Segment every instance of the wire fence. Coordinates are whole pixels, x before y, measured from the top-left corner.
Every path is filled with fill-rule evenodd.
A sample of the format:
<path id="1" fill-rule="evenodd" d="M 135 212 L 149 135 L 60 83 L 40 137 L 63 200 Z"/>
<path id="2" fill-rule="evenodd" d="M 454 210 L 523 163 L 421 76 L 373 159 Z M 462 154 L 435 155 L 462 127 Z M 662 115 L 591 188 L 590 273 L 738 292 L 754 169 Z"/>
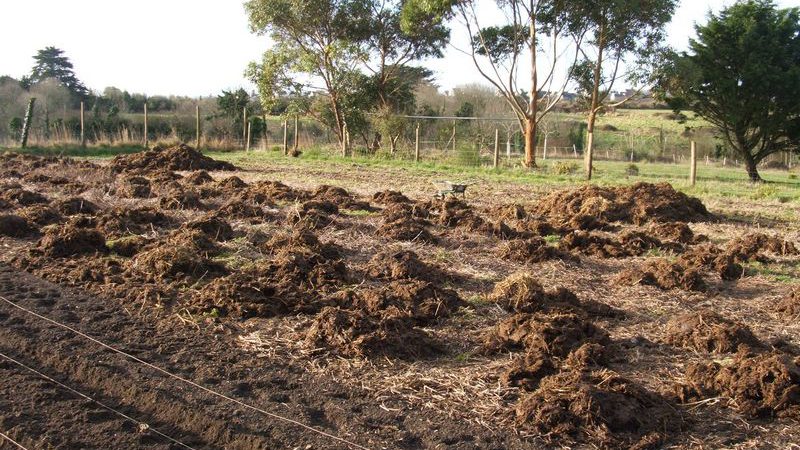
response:
<path id="1" fill-rule="evenodd" d="M 352 155 L 359 157 L 430 162 L 463 166 L 494 166 L 496 147 L 499 167 L 519 165 L 524 156 L 524 137 L 516 118 L 449 117 L 429 116 L 393 116 L 388 124 L 381 118 L 372 116 L 356 130 L 348 131 L 346 151 L 340 135 L 316 120 L 306 117 L 244 116 L 233 121 L 214 115 L 203 115 L 198 109 L 194 115 L 183 112 L 159 112 L 148 115 L 137 113 L 122 114 L 115 123 L 80 120 L 80 113 L 64 112 L 65 116 L 48 118 L 45 125 L 40 117 L 32 128 L 28 145 L 39 146 L 115 145 L 150 146 L 159 143 L 185 142 L 203 149 L 318 153 L 329 156 Z M 712 130 L 681 131 L 674 125 L 650 126 L 631 126 L 624 130 L 609 126 L 596 129 L 593 137 L 595 160 L 638 162 L 642 161 L 681 164 L 690 159 L 690 142 L 697 142 L 697 159 L 710 164 L 735 166 L 740 164 L 735 157 L 729 157 Z M 578 160 L 583 158 L 587 140 L 586 124 L 571 117 L 554 115 L 555 119 L 540 123 L 535 157 L 540 160 Z M 793 168 L 797 159 L 790 153 L 770 155 L 762 164 L 779 168 Z M 17 143 L 7 135 L 0 143 L 11 148 Z"/>

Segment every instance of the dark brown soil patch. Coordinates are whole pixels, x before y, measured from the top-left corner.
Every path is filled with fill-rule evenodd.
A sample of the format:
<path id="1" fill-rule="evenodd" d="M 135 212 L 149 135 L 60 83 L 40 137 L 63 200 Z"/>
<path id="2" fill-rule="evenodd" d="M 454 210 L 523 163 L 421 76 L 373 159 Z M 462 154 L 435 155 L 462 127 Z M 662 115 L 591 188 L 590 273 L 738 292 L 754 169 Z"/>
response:
<path id="1" fill-rule="evenodd" d="M 729 242 L 725 248 L 724 253 L 731 256 L 738 262 L 748 262 L 754 260 L 768 262 L 769 260 L 764 253 L 769 253 L 781 256 L 794 255 L 800 253 L 794 244 L 777 236 L 772 236 L 761 233 L 751 233 L 735 239 Z"/>
<path id="2" fill-rule="evenodd" d="M 411 200 L 406 196 L 400 192 L 396 191 L 389 190 L 385 191 L 376 192 L 373 196 L 373 200 L 378 203 L 386 205 L 396 203 L 411 203 Z"/>
<path id="3" fill-rule="evenodd" d="M 215 182 L 214 179 L 204 170 L 199 170 L 191 173 L 183 178 L 183 182 L 190 185 L 199 186 Z"/>
<path id="4" fill-rule="evenodd" d="M 602 303 L 590 300 L 581 300 L 572 292 L 562 287 L 547 291 L 530 273 L 520 272 L 512 275 L 500 282 L 496 283 L 489 299 L 506 310 L 514 312 L 530 313 L 539 312 L 565 312 L 582 314 L 592 316 L 614 317 L 619 316 L 620 312 L 609 306 Z"/>
<path id="5" fill-rule="evenodd" d="M 235 166 L 227 162 L 217 161 L 203 155 L 188 145 L 180 144 L 175 146 L 167 148 L 156 147 L 151 150 L 127 155 L 118 155 L 112 160 L 110 167 L 113 172 L 118 173 L 135 171 L 148 172 L 164 169 L 175 171 L 183 171 L 206 170 L 215 171 L 238 170 Z"/>
<path id="6" fill-rule="evenodd" d="M 775 311 L 781 313 L 786 314 L 791 316 L 795 316 L 800 315 L 800 289 L 794 289 L 791 293 L 779 301 L 775 307 Z"/>
<path id="7" fill-rule="evenodd" d="M 212 214 L 190 221 L 183 225 L 183 228 L 200 231 L 213 240 L 218 241 L 226 241 L 234 238 L 235 235 L 233 230 L 228 222 L 217 214 Z"/>
<path id="8" fill-rule="evenodd" d="M 375 357 L 384 356 L 403 359 L 415 359 L 437 355 L 443 351 L 441 346 L 426 332 L 412 326 L 409 321 L 397 318 L 378 319 L 362 312 L 330 307 L 326 307 L 315 319 L 306 334 L 306 341 L 310 347 L 315 349 L 326 348 L 341 356 L 348 357 Z"/>
<path id="9" fill-rule="evenodd" d="M 644 183 L 637 183 L 630 186 L 611 187 L 587 186 L 553 192 L 539 201 L 536 207 L 537 212 L 548 217 L 565 222 L 579 216 L 586 216 L 594 218 L 601 222 L 621 222 L 639 224 L 651 222 L 686 221 L 709 221 L 712 217 L 700 200 L 677 191 L 667 183 L 654 184 Z"/>
<path id="10" fill-rule="evenodd" d="M 51 202 L 48 198 L 38 193 L 19 188 L 8 188 L 1 191 L 0 195 L 0 199 L 6 200 L 7 202 L 21 206 L 28 206 L 38 204 L 45 204 Z"/>
<path id="11" fill-rule="evenodd" d="M 522 398 L 516 408 L 516 420 L 522 426 L 531 427 L 540 433 L 561 436 L 568 436 L 609 448 L 658 448 L 661 440 L 659 433 L 676 427 L 678 421 L 675 411 L 665 399 L 634 382 L 608 370 L 591 371 L 566 371 L 544 378 L 536 391 Z"/>
<path id="12" fill-rule="evenodd" d="M 211 278 L 225 274 L 226 270 L 222 265 L 210 260 L 198 246 L 183 244 L 176 244 L 168 242 L 160 242 L 149 245 L 132 259 L 130 266 L 132 270 L 142 275 L 149 281 L 158 281 L 188 278 L 196 279 L 203 278 Z"/>
<path id="13" fill-rule="evenodd" d="M 678 315 L 669 321 L 666 326 L 666 336 L 665 341 L 669 344 L 702 352 L 725 353 L 735 352 L 741 346 L 746 346 L 752 348 L 760 347 L 761 343 L 747 326 L 724 318 L 712 311 L 706 310 L 701 310 Z"/>
<path id="14" fill-rule="evenodd" d="M 568 259 L 570 255 L 555 247 L 551 246 L 541 237 L 534 237 L 523 241 L 516 241 L 504 244 L 500 247 L 499 256 L 506 259 L 519 262 L 532 263 L 537 263 L 555 259 Z"/>
<path id="15" fill-rule="evenodd" d="M 708 270 L 714 272 L 724 280 L 735 280 L 739 279 L 743 276 L 744 270 L 733 255 L 728 254 L 714 244 L 708 243 L 693 246 L 679 256 L 677 262 L 687 267 L 700 271 Z"/>
<path id="16" fill-rule="evenodd" d="M 151 183 L 148 179 L 140 176 L 129 176 L 127 177 L 123 177 L 119 182 L 115 191 L 115 194 L 124 198 L 150 198 L 152 193 Z"/>
<path id="17" fill-rule="evenodd" d="M 689 225 L 684 222 L 662 222 L 660 223 L 653 223 L 648 227 L 648 231 L 657 237 L 664 240 L 674 242 L 685 244 L 690 244 L 695 242 L 695 236 Z"/>
<path id="18" fill-rule="evenodd" d="M 172 222 L 171 218 L 156 209 L 148 207 L 139 207 L 135 208 L 115 208 L 104 212 L 96 217 L 96 227 L 104 233 L 110 236 L 121 236 L 131 234 L 142 234 L 165 227 L 171 226 Z"/>
<path id="19" fill-rule="evenodd" d="M 364 270 L 366 276 L 372 279 L 401 280 L 406 279 L 416 279 L 430 281 L 442 281 L 446 276 L 445 272 L 439 267 L 433 266 L 419 259 L 419 257 L 415 252 L 408 250 L 386 250 L 378 253 L 371 258 Z"/>
<path id="20" fill-rule="evenodd" d="M 172 183 L 166 187 L 164 191 L 159 196 L 159 204 L 162 208 L 169 209 L 205 209 L 205 205 L 201 202 L 201 197 L 199 192 L 191 188 L 184 187 L 176 183 Z"/>
<path id="21" fill-rule="evenodd" d="M 66 216 L 80 214 L 95 214 L 100 209 L 97 205 L 87 200 L 80 197 L 72 197 L 56 201 L 53 205 L 58 212 Z"/>
<path id="22" fill-rule="evenodd" d="M 428 229 L 430 222 L 425 219 L 428 213 L 426 209 L 407 204 L 395 203 L 384 209 L 381 214 L 383 223 L 377 230 L 378 235 L 394 240 L 409 241 L 434 242 L 435 239 Z"/>
<path id="23" fill-rule="evenodd" d="M 517 313 L 502 322 L 489 332 L 486 338 L 486 347 L 487 351 L 508 350 L 520 350 L 553 357 L 564 358 L 572 351 L 587 343 L 594 343 L 606 346 L 610 341 L 608 333 L 587 319 L 575 314 L 569 313 L 555 312 L 551 314 L 541 313 Z"/>
<path id="24" fill-rule="evenodd" d="M 69 257 L 82 254 L 105 253 L 108 251 L 105 238 L 99 231 L 90 229 L 81 228 L 68 224 L 61 226 L 53 227 L 45 230 L 45 234 L 39 242 L 38 248 L 45 256 L 57 258 L 62 257 Z"/>
<path id="25" fill-rule="evenodd" d="M 440 225 L 451 228 L 462 228 L 474 232 L 504 239 L 512 239 L 520 237 L 520 233 L 512 229 L 502 221 L 489 221 L 480 216 L 472 207 L 465 202 L 454 197 L 448 197 L 441 201 L 432 203 L 430 210 L 438 214 L 437 221 Z"/>
<path id="26" fill-rule="evenodd" d="M 738 352 L 734 359 L 723 364 L 716 362 L 693 363 L 688 366 L 684 378 L 684 383 L 678 386 L 678 394 L 681 400 L 685 402 L 723 396 L 730 398 L 729 404 L 748 416 L 755 417 L 771 417 L 789 415 L 797 417 L 800 412 L 800 368 L 791 355 L 775 352 L 754 355 L 746 352 Z"/>
<path id="27" fill-rule="evenodd" d="M 34 205 L 18 209 L 16 213 L 31 223 L 41 226 L 49 225 L 61 222 L 64 220 L 63 216 L 50 206 L 42 205 Z"/>
<path id="28" fill-rule="evenodd" d="M 367 202 L 357 200 L 346 190 L 342 188 L 326 185 L 322 185 L 312 192 L 311 197 L 316 200 L 326 202 L 332 203 L 340 208 L 354 210 L 365 210 L 369 211 L 373 209 Z"/>
<path id="29" fill-rule="evenodd" d="M 128 236 L 109 242 L 108 246 L 112 253 L 125 257 L 133 257 L 152 242 L 152 240 L 142 236 L 134 235 L 132 236 Z"/>
<path id="30" fill-rule="evenodd" d="M 287 219 L 290 224 L 302 228 L 306 228 L 314 230 L 326 227 L 332 225 L 336 220 L 331 216 L 338 213 L 338 207 L 334 203 L 326 201 L 310 200 L 299 205 L 288 213 Z"/>
<path id="31" fill-rule="evenodd" d="M 280 201 L 287 202 L 291 202 L 308 200 L 311 196 L 308 192 L 301 190 L 292 188 L 278 181 L 260 181 L 249 186 L 246 190 L 242 192 L 242 198 L 252 201 L 259 204 L 270 204 Z"/>
<path id="32" fill-rule="evenodd" d="M 329 260 L 339 260 L 342 256 L 342 250 L 339 246 L 329 243 L 322 243 L 316 234 L 309 230 L 304 229 L 300 229 L 288 234 L 278 234 L 269 239 L 258 247 L 267 254 L 275 255 L 287 248 L 292 249 L 301 249 L 318 254 L 324 259 Z"/>
<path id="33" fill-rule="evenodd" d="M 37 229 L 33 226 L 25 219 L 17 215 L 9 214 L 0 214 L 0 236 L 5 236 L 17 238 L 21 238 L 34 235 L 37 233 Z"/>
<path id="34" fill-rule="evenodd" d="M 418 325 L 430 324 L 438 319 L 448 317 L 464 304 L 454 290 L 440 288 L 429 282 L 417 280 L 403 280 L 399 281 L 393 281 L 385 285 L 357 292 L 352 305 L 343 305 L 364 311 L 373 316 L 384 318 L 401 318 L 410 319 Z"/>
<path id="35" fill-rule="evenodd" d="M 663 258 L 647 261 L 639 267 L 623 270 L 616 278 L 616 282 L 625 285 L 633 285 L 638 284 L 654 286 L 664 290 L 677 289 L 681 289 L 695 291 L 705 291 L 706 285 L 701 274 L 698 270 L 683 265 Z"/>

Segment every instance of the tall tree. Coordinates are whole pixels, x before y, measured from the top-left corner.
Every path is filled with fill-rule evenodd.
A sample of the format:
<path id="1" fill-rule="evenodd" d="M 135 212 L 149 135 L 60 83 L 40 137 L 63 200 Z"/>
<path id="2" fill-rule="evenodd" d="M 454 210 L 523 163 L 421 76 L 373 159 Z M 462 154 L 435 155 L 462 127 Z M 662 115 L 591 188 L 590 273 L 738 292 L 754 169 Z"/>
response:
<path id="1" fill-rule="evenodd" d="M 73 65 L 69 59 L 64 55 L 64 51 L 55 47 L 50 46 L 38 51 L 34 57 L 35 63 L 29 76 L 23 78 L 23 83 L 27 89 L 32 85 L 50 78 L 54 78 L 60 81 L 74 95 L 76 99 L 83 100 L 89 97 L 90 93 L 84 84 L 79 80 L 75 74 Z"/>
<path id="2" fill-rule="evenodd" d="M 370 6 L 368 0 L 327 0 L 311 1 L 289 0 L 250 0 L 245 3 L 252 31 L 259 34 L 268 34 L 274 42 L 273 46 L 266 52 L 260 64 L 252 63 L 247 73 L 257 84 L 265 109 L 272 109 L 273 103 L 284 94 L 301 99 L 309 89 L 325 96 L 329 106 L 335 132 L 341 142 L 344 138 L 346 118 L 343 105 L 358 65 L 363 59 L 361 45 L 369 34 Z"/>
<path id="3" fill-rule="evenodd" d="M 762 181 L 757 169 L 758 163 L 766 157 L 777 152 L 797 151 L 800 146 L 800 29 L 800 8 L 779 9 L 769 0 L 751 0 L 733 4 L 718 15 L 710 15 L 707 24 L 696 26 L 697 39 L 691 39 L 688 52 L 673 55 L 671 63 L 660 73 L 660 93 L 676 111 L 691 110 L 715 126 L 729 148 L 744 161 L 749 178 L 754 182 Z"/>
<path id="4" fill-rule="evenodd" d="M 664 27 L 671 19 L 678 0 L 596 0 L 589 2 L 570 2 L 569 7 L 573 9 L 569 16 L 573 20 L 579 20 L 588 26 L 587 40 L 580 50 L 583 57 L 574 70 L 579 92 L 584 99 L 587 112 L 587 145 L 585 149 L 586 177 L 591 180 L 593 164 L 593 147 L 596 116 L 606 108 L 620 106 L 634 97 L 639 91 L 650 83 L 650 76 L 664 50 L 661 44 L 664 37 Z M 611 98 L 611 93 L 616 83 L 622 79 L 635 87 L 634 94 L 625 96 L 621 99 Z"/>
<path id="5" fill-rule="evenodd" d="M 476 0 L 407 0 L 404 7 L 402 24 L 405 30 L 416 30 L 434 23 L 440 23 L 450 17 L 459 17 L 465 26 L 472 43 L 469 53 L 480 74 L 498 90 L 515 114 L 525 138 L 525 157 L 524 164 L 528 167 L 536 167 L 535 153 L 538 125 L 560 100 L 571 76 L 571 69 L 559 74 L 560 67 L 572 68 L 579 55 L 578 49 L 585 33 L 585 25 L 579 20 L 570 20 L 569 0 L 495 0 L 494 5 L 509 22 L 499 26 L 482 27 L 482 15 L 477 12 Z M 518 84 L 520 70 L 525 70 L 529 77 L 529 95 Z M 523 57 L 530 57 L 530 66 L 522 67 Z"/>

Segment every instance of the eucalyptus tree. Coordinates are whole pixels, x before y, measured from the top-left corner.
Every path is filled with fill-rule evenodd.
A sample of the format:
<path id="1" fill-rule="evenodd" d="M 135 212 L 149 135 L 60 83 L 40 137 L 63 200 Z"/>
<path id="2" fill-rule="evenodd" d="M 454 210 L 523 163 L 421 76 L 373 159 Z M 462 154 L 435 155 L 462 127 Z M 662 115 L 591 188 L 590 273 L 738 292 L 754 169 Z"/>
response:
<path id="1" fill-rule="evenodd" d="M 570 2 L 570 20 L 576 20 L 587 26 L 587 38 L 580 50 L 582 57 L 573 71 L 579 94 L 583 97 L 587 111 L 587 145 L 584 152 L 586 177 L 592 179 L 594 134 L 597 115 L 607 108 L 619 106 L 630 100 L 651 82 L 651 74 L 665 52 L 661 43 L 664 39 L 664 27 L 671 19 L 677 4 L 677 0 L 594 0 Z M 631 94 L 618 98 L 612 98 L 611 94 L 618 81 L 625 81 L 633 87 Z"/>
<path id="2" fill-rule="evenodd" d="M 455 18 L 463 25 L 471 42 L 470 48 L 466 50 L 480 74 L 497 89 L 515 114 L 524 137 L 525 149 L 524 166 L 536 167 L 535 151 L 538 126 L 559 102 L 568 84 L 586 29 L 580 20 L 571 20 L 573 11 L 568 0 L 498 0 L 491 2 L 480 2 L 482 7 L 492 3 L 498 16 L 504 17 L 504 24 L 484 26 L 484 15 L 478 11 L 479 7 L 477 0 L 407 0 L 404 7 L 402 24 L 405 30 L 417 30 Z M 522 70 L 527 77 L 526 89 L 519 85 Z"/>

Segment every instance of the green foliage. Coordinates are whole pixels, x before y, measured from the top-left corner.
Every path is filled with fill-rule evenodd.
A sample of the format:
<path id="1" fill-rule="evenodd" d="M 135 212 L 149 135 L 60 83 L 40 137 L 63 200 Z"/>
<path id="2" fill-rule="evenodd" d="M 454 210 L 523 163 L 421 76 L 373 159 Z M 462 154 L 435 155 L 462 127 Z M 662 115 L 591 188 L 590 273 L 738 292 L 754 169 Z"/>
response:
<path id="1" fill-rule="evenodd" d="M 635 164 L 632 163 L 627 166 L 626 171 L 626 175 L 631 176 L 638 176 L 639 174 L 639 167 Z"/>
<path id="2" fill-rule="evenodd" d="M 711 15 L 707 24 L 696 27 L 698 38 L 690 41 L 690 52 L 672 55 L 670 62 L 659 75 L 659 89 L 662 95 L 676 111 L 685 109 L 692 110 L 716 127 L 727 145 L 744 161 L 751 181 L 761 181 L 755 164 L 771 154 L 787 150 L 796 151 L 800 143 L 800 68 L 800 12 L 799 8 L 779 9 L 772 2 L 765 0 L 750 0 L 733 4 L 716 16 Z"/>
<path id="3" fill-rule="evenodd" d="M 9 128 L 12 133 L 18 136 L 21 132 L 23 127 L 23 119 L 19 117 L 14 117 L 10 120 L 9 124 Z"/>
<path id="4" fill-rule="evenodd" d="M 73 95 L 78 100 L 82 100 L 88 98 L 90 93 L 86 87 L 76 76 L 73 69 L 73 65 L 67 57 L 63 55 L 64 51 L 55 47 L 50 46 L 38 51 L 34 58 L 35 63 L 29 76 L 23 78 L 22 82 L 23 86 L 27 89 L 33 85 L 49 78 L 54 78 L 60 81 Z"/>
<path id="5" fill-rule="evenodd" d="M 573 175 L 578 171 L 578 167 L 577 163 L 570 161 L 559 161 L 553 164 L 553 172 L 557 175 Z"/>

